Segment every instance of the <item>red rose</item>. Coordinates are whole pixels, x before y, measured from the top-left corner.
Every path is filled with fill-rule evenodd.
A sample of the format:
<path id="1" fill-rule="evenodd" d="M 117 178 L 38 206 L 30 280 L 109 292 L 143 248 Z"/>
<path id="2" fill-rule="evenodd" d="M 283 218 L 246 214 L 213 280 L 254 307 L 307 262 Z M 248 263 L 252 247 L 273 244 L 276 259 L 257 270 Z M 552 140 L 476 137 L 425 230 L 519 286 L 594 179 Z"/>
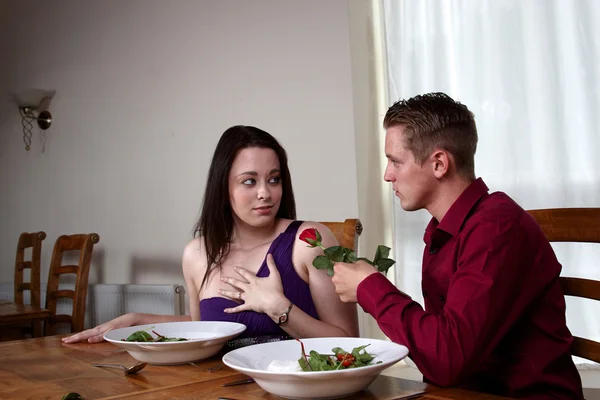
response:
<path id="1" fill-rule="evenodd" d="M 299 239 L 310 245 L 310 247 L 312 247 L 321 246 L 321 242 L 322 238 L 317 229 L 313 228 L 308 228 L 310 229 L 306 229 L 300 234 Z"/>

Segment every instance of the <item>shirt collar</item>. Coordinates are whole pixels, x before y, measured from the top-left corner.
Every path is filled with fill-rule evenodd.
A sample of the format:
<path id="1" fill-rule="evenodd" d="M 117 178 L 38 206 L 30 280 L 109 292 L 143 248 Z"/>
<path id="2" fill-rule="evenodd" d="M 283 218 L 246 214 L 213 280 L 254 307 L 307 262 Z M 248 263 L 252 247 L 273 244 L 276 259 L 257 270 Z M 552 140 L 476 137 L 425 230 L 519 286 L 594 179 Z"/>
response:
<path id="1" fill-rule="evenodd" d="M 431 237 L 437 228 L 453 236 L 457 235 L 460 229 L 474 205 L 489 191 L 488 187 L 480 177 L 474 181 L 465 189 L 448 210 L 440 223 L 433 217 L 426 228 L 424 239 L 426 243 L 430 241 L 426 239 Z"/>

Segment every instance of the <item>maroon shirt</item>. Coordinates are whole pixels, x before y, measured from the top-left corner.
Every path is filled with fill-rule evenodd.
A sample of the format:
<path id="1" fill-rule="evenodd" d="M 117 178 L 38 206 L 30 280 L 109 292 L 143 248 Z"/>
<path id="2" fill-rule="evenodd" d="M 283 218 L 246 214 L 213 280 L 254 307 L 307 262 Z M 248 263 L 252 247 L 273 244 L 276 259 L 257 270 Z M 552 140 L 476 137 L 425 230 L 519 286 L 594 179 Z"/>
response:
<path id="1" fill-rule="evenodd" d="M 408 347 L 410 356 L 423 374 L 425 381 L 441 386 L 458 386 L 462 388 L 507 396 L 534 399 L 583 399 L 581 381 L 570 354 L 572 336 L 566 326 L 564 295 L 559 283 L 561 267 L 548 241 L 535 221 L 506 194 L 499 192 L 488 194 L 488 187 L 479 178 L 469 186 L 454 203 L 440 222 L 433 218 L 425 231 L 422 282 L 425 310 L 380 274 L 372 274 L 359 285 L 357 293 L 359 305 L 376 319 L 383 332 L 392 340 Z"/>

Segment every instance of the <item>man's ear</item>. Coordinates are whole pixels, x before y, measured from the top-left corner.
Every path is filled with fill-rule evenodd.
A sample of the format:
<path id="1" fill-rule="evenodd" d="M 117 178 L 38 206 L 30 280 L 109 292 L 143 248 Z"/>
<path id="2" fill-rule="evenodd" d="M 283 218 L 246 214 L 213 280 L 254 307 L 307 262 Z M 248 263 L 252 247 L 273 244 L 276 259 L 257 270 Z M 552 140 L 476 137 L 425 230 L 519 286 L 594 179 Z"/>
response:
<path id="1" fill-rule="evenodd" d="M 432 168 L 434 175 L 438 180 L 445 176 L 449 172 L 450 168 L 450 164 L 452 161 L 451 157 L 446 151 L 442 150 L 437 150 L 432 153 L 430 159 Z"/>

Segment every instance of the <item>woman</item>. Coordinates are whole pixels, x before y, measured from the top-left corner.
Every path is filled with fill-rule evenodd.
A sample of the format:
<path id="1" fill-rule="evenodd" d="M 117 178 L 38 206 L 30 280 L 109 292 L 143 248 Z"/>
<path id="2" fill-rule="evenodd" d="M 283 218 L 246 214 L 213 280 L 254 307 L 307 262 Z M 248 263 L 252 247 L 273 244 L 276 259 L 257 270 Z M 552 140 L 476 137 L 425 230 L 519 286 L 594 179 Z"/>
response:
<path id="1" fill-rule="evenodd" d="M 225 131 L 218 143 L 210 166 L 201 215 L 196 225 L 194 238 L 185 248 L 182 262 L 189 300 L 191 316 L 163 316 L 148 314 L 130 313 L 98 326 L 62 339 L 66 343 L 86 340 L 91 343 L 102 341 L 104 333 L 112 329 L 153 323 L 196 320 L 239 321 L 248 327 L 240 337 L 258 338 L 254 342 L 275 336 L 309 337 L 358 336 L 356 305 L 343 303 L 336 294 L 330 278 L 324 270 L 318 270 L 312 266 L 313 258 L 322 254 L 322 250 L 309 247 L 299 239 L 300 232 L 307 228 L 316 228 L 322 234 L 324 247 L 337 245 L 337 241 L 329 229 L 319 223 L 296 221 L 295 203 L 285 151 L 273 136 L 257 128 L 249 126 L 235 126 Z"/>

